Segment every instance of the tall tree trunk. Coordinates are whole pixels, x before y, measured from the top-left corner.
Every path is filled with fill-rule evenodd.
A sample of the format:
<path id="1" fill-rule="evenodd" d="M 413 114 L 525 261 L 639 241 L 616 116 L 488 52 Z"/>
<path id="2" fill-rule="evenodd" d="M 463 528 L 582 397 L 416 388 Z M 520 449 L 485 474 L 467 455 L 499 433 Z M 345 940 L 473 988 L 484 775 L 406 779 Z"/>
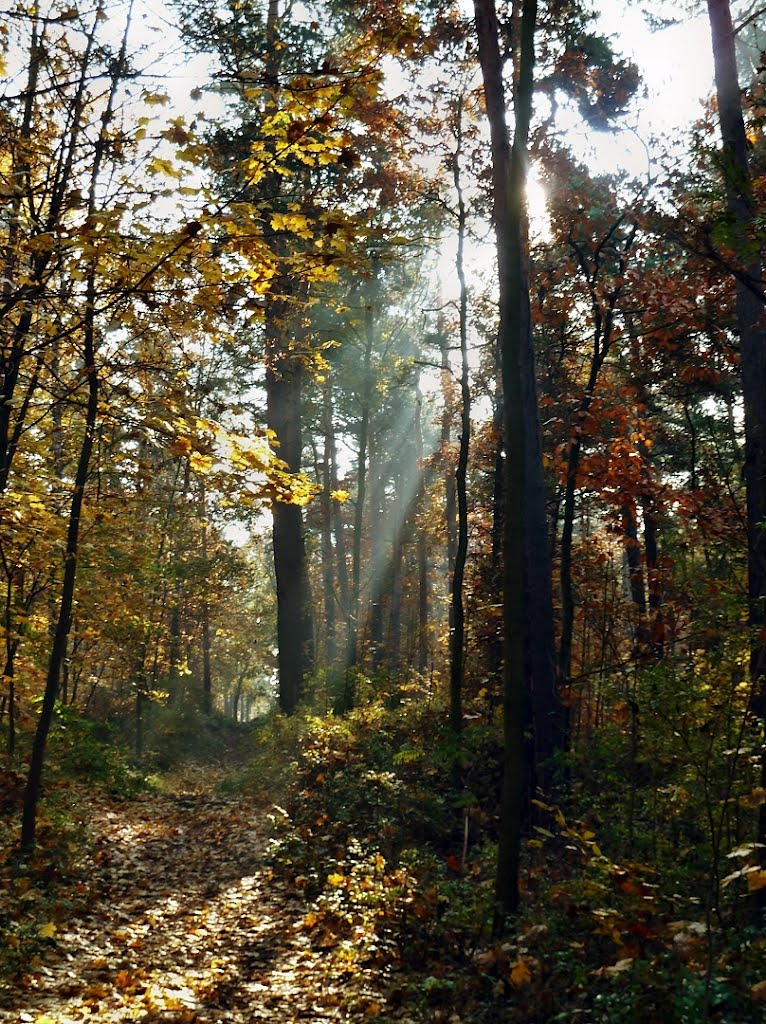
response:
<path id="1" fill-rule="evenodd" d="M 396 528 L 392 537 L 390 603 L 389 617 L 388 668 L 390 674 L 395 678 L 399 672 L 401 657 L 401 607 L 402 603 L 404 550 L 407 542 L 409 530 L 409 520 L 417 501 L 417 492 L 407 508 L 402 495 L 408 493 L 407 474 L 400 471 L 397 475 L 393 503 L 393 517 Z"/>
<path id="2" fill-rule="evenodd" d="M 364 331 L 365 345 L 363 367 L 363 383 L 362 407 L 358 430 L 357 490 L 354 514 L 354 525 L 346 664 L 346 689 L 343 702 L 348 710 L 352 707 L 355 699 L 352 677 L 358 656 L 361 579 L 362 535 L 367 484 L 369 429 L 372 395 L 371 367 L 375 333 L 375 321 L 378 285 L 378 268 L 374 258 L 371 274 L 364 290 Z"/>
<path id="3" fill-rule="evenodd" d="M 340 502 L 331 502 L 332 533 L 335 549 L 335 564 L 340 608 L 343 619 L 346 624 L 349 611 L 349 584 L 346 539 L 343 521 L 342 506 Z M 328 379 L 325 401 L 325 421 L 324 426 L 330 470 L 330 491 L 338 491 L 340 482 L 338 475 L 336 438 L 333 420 L 333 405 L 331 384 Z"/>
<path id="4" fill-rule="evenodd" d="M 95 329 L 95 268 L 91 268 L 87 282 L 85 299 L 83 361 L 86 375 L 88 391 L 84 432 L 72 490 L 64 563 L 64 571 L 57 623 L 55 627 L 42 704 L 34 737 L 23 807 L 21 835 L 21 851 L 30 856 L 35 846 L 38 803 L 46 745 L 59 688 L 62 665 L 72 624 L 72 616 L 78 560 L 82 510 L 85 491 L 96 434 L 98 412 L 99 382 L 96 360 Z"/>
<path id="5" fill-rule="evenodd" d="M 734 33 L 729 0 L 708 0 L 708 10 L 711 29 L 717 99 L 722 139 L 722 163 L 729 213 L 733 223 L 737 265 L 736 284 L 736 312 L 740 346 L 740 362 L 744 403 L 745 449 L 744 476 L 747 496 L 748 586 L 749 624 L 752 632 L 750 666 L 753 696 L 752 707 L 762 726 L 766 723 L 766 504 L 766 337 L 762 267 L 755 255 L 756 248 L 750 239 L 756 216 L 752 194 L 752 181 L 737 70 Z M 759 810 L 757 841 L 766 844 L 766 803 Z M 764 744 L 761 756 L 761 784 L 766 787 L 766 748 Z M 761 906 L 766 899 L 766 890 L 760 890 L 758 901 Z"/>
<path id="6" fill-rule="evenodd" d="M 95 256 L 88 267 L 85 286 L 82 328 L 83 346 L 82 350 L 83 372 L 87 388 L 84 429 L 72 489 L 64 559 L 63 577 L 58 615 L 53 637 L 42 703 L 34 738 L 23 804 L 20 845 L 23 854 L 28 857 L 34 850 L 36 839 L 37 813 L 46 746 L 59 688 L 61 671 L 71 628 L 78 563 L 83 503 L 97 431 L 99 404 L 99 377 L 96 356 L 96 287 L 97 261 Z M 114 63 L 114 71 L 93 155 L 88 200 L 88 216 L 93 217 L 96 212 L 97 187 L 107 146 L 117 87 L 125 64 L 132 9 L 129 8 L 118 59 Z M 90 52 L 94 44 L 101 13 L 100 8 L 95 15 L 81 67 L 80 89 L 72 124 L 72 133 L 79 131 Z"/>
<path id="7" fill-rule="evenodd" d="M 542 437 L 539 412 L 535 360 L 531 326 L 522 337 L 521 367 L 525 432 L 525 652 L 531 697 L 531 716 L 533 739 L 534 764 L 528 767 L 535 784 L 548 791 L 555 782 L 553 757 L 565 749 L 566 710 L 560 699 L 556 669 L 556 652 L 553 607 L 553 578 L 552 551 L 547 510 L 547 497 L 542 455 Z M 529 285 L 525 274 L 525 289 Z"/>
<path id="8" fill-rule="evenodd" d="M 532 102 L 536 0 L 523 1 L 517 88 L 515 98 L 515 127 L 513 149 L 509 145 L 498 23 L 494 0 L 474 0 L 475 18 L 492 152 L 494 217 L 498 260 L 505 452 L 504 490 L 507 496 L 503 535 L 503 592 L 504 665 L 503 680 L 504 750 L 503 783 L 495 897 L 495 932 L 504 928 L 507 917 L 516 911 L 519 901 L 519 876 L 523 806 L 526 777 L 526 756 L 524 740 L 525 699 L 524 590 L 525 563 L 526 427 L 523 409 L 522 350 L 531 325 L 528 287 L 525 270 L 525 185 L 529 128 Z"/>
<path id="9" fill-rule="evenodd" d="M 464 257 L 467 214 L 461 179 L 463 97 L 461 92 L 456 109 L 456 150 L 453 156 L 453 180 L 458 202 L 458 230 L 456 268 L 459 284 L 459 327 L 461 362 L 460 391 L 461 395 L 459 453 L 454 478 L 458 510 L 457 537 L 451 587 L 450 674 L 450 729 L 457 736 L 462 730 L 462 700 L 465 647 L 465 615 L 463 599 L 464 578 L 468 547 L 467 475 L 471 432 L 471 401 L 468 356 L 468 293 L 465 275 Z"/>
<path id="10" fill-rule="evenodd" d="M 427 670 L 429 649 L 428 638 L 429 614 L 429 590 L 427 545 L 425 529 L 417 529 L 418 596 L 417 670 L 423 676 Z M 420 479 L 417 498 L 417 508 L 421 506 L 426 487 L 426 472 L 423 467 L 424 451 L 422 424 L 422 400 L 418 397 L 416 408 L 416 433 L 417 455 L 420 468 Z"/>
<path id="11" fill-rule="evenodd" d="M 337 656 L 336 621 L 335 564 L 332 532 L 333 498 L 332 465 L 335 457 L 332 430 L 332 400 L 330 379 L 326 378 L 323 387 L 323 402 L 322 413 L 324 440 L 324 446 L 322 462 L 321 537 L 323 601 L 324 615 L 324 657 L 327 668 L 334 666 Z"/>
<path id="12" fill-rule="evenodd" d="M 210 585 L 209 579 L 210 565 L 208 547 L 208 530 L 206 490 L 204 480 L 200 478 L 199 489 L 199 512 L 201 523 L 201 551 L 206 583 L 202 601 L 201 613 L 202 617 L 202 685 L 201 706 L 203 714 L 207 716 L 211 715 L 213 708 L 211 654 L 210 621 L 210 610 L 208 596 Z"/>
<path id="13" fill-rule="evenodd" d="M 379 449 L 379 440 L 373 433 L 369 440 L 369 474 L 370 482 L 369 527 L 371 559 L 369 626 L 368 646 L 370 653 L 371 670 L 374 674 L 381 668 L 384 659 L 383 626 L 383 599 L 386 591 L 387 561 L 385 552 L 387 538 L 384 534 L 384 470 L 382 453 Z"/>
<path id="14" fill-rule="evenodd" d="M 306 562 L 301 507 L 276 499 L 272 503 L 273 535 L 273 550 L 277 595 L 277 620 L 279 699 L 280 709 L 286 714 L 294 713 L 302 694 L 304 681 L 306 650 L 309 639 L 306 633 Z M 266 372 L 267 422 L 279 442 L 278 455 L 290 472 L 297 473 L 301 467 L 301 386 L 302 368 L 299 359 L 294 356 L 285 340 L 288 331 L 285 304 L 282 299 L 273 299 L 267 325 L 268 349 Z"/>
<path id="15" fill-rule="evenodd" d="M 308 664 L 313 661 L 313 639 L 302 513 L 300 506 L 277 499 L 272 502 L 273 548 L 277 595 L 277 622 L 279 707 L 286 714 L 294 713 L 301 698 Z M 281 281 L 281 294 L 269 294 L 266 311 L 266 371 L 267 425 L 275 433 L 279 446 L 278 455 L 292 474 L 300 471 L 302 451 L 302 356 L 299 350 L 303 340 L 299 323 L 300 307 L 305 298 L 303 287 L 291 292 L 284 277 Z M 280 8 L 279 0 L 268 0 L 265 30 L 266 54 L 264 71 L 267 110 L 277 110 L 277 93 L 284 47 L 279 37 Z M 277 198 L 280 194 L 281 180 L 275 173 L 263 184 L 264 194 Z M 279 259 L 285 257 L 283 240 L 273 235 L 268 239 L 275 256 Z"/>

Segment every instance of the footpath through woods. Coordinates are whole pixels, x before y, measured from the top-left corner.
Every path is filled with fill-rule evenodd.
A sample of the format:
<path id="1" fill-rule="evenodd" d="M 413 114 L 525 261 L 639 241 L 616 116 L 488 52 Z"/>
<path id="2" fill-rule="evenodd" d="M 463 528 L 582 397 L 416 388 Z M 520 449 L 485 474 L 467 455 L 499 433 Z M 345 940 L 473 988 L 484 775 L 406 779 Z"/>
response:
<path id="1" fill-rule="evenodd" d="M 350 977 L 331 965 L 325 953 L 304 927 L 305 908 L 299 893 L 273 878 L 264 861 L 268 830 L 265 809 L 243 796 L 226 797 L 215 794 L 215 773 L 208 767 L 171 777 L 165 791 L 118 803 L 97 802 L 92 808 L 92 892 L 85 909 L 70 920 L 50 923 L 49 945 L 17 984 L 12 1007 L 0 1010 L 2 1024 L 59 1024 L 140 1021 L 150 1024 L 246 1024 L 261 1021 L 310 1024 L 364 1019 L 381 1008 L 374 977 L 357 975 Z"/>

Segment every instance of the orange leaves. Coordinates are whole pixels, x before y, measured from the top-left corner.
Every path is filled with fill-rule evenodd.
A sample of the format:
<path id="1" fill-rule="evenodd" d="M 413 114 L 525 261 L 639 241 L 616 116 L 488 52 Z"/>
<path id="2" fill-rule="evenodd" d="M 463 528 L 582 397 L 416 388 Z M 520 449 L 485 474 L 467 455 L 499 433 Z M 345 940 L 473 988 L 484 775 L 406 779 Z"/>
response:
<path id="1" fill-rule="evenodd" d="M 509 974 L 509 979 L 512 986 L 517 989 L 521 988 L 529 983 L 532 979 L 532 972 L 528 960 L 519 957 L 511 966 Z"/>
<path id="2" fill-rule="evenodd" d="M 170 449 L 170 454 L 179 457 L 185 456 L 190 454 L 193 448 L 192 442 L 187 437 L 178 437 L 172 442 Z"/>

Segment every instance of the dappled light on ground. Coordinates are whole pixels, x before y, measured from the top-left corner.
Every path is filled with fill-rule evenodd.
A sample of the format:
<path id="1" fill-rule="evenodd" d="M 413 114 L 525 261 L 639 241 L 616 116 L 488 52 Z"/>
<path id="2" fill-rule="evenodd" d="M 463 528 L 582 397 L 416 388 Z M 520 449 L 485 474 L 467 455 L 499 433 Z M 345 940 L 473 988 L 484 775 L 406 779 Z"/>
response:
<path id="1" fill-rule="evenodd" d="M 331 969 L 322 950 L 312 948 L 296 893 L 274 878 L 263 864 L 265 812 L 242 798 L 218 797 L 198 783 L 173 792 L 148 795 L 134 802 L 97 806 L 93 815 L 95 892 L 88 910 L 71 920 L 50 923 L 49 946 L 17 984 L 11 1008 L 0 1010 L 2 1024 L 72 1024 L 79 1021 L 226 1024 L 263 1021 L 327 1022 L 346 1019 L 349 1005 L 378 1007 L 378 995 L 365 989 L 371 981 L 339 976 L 337 968 Z"/>

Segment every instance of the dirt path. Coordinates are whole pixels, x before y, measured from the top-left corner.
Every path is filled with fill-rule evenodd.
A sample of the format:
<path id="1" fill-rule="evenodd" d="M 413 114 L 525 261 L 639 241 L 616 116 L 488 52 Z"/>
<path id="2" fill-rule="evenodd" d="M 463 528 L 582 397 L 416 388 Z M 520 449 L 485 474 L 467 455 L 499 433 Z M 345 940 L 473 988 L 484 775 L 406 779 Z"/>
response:
<path id="1" fill-rule="evenodd" d="M 263 864 L 264 811 L 242 799 L 214 796 L 208 777 L 188 778 L 174 791 L 146 796 L 135 802 L 94 807 L 96 897 L 87 913 L 59 924 L 51 947 L 19 985 L 14 1009 L 0 1010 L 2 1024 L 72 1024 L 83 1021 L 158 1024 L 246 1024 L 262 1021 L 310 1024 L 364 1019 L 380 1005 L 374 991 L 366 991 L 364 979 L 345 977 L 322 950 L 312 948 L 310 937 L 302 926 L 305 911 L 294 894 L 271 878 Z"/>

